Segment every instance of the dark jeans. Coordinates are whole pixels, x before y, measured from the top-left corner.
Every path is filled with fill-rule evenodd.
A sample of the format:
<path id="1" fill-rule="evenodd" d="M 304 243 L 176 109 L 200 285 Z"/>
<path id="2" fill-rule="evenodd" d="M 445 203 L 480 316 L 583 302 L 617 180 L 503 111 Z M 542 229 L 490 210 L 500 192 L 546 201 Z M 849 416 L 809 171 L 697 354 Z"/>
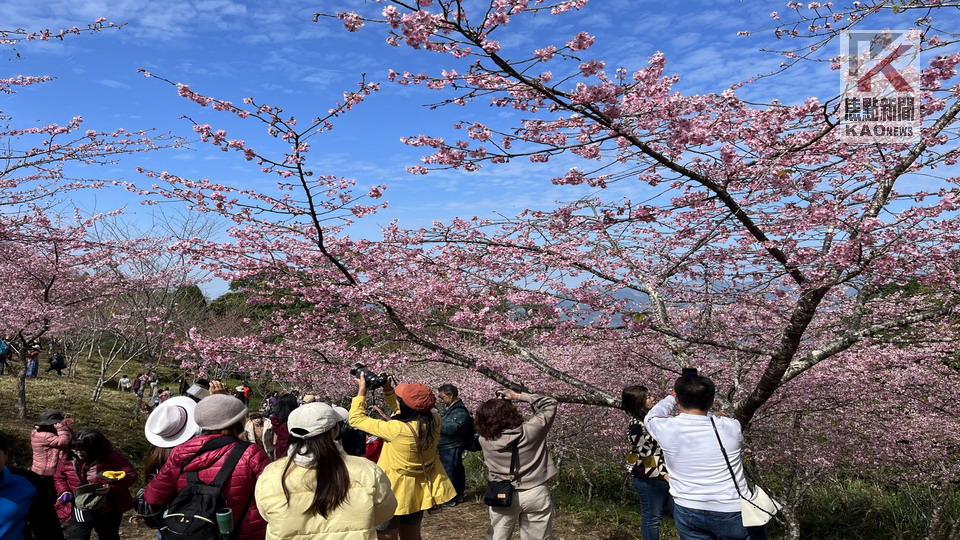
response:
<path id="1" fill-rule="evenodd" d="M 753 527 L 747 528 L 743 526 L 741 512 L 718 512 L 686 508 L 679 505 L 674 505 L 674 520 L 681 540 L 767 540 L 764 527 Z"/>
<path id="2" fill-rule="evenodd" d="M 59 376 L 63 376 L 62 371 L 62 370 L 66 368 L 59 366 L 49 366 L 45 372 L 45 373 L 49 373 L 51 371 L 56 371 Z"/>
<path id="3" fill-rule="evenodd" d="M 455 489 L 457 494 L 455 501 L 459 502 L 463 499 L 466 483 L 466 479 L 463 458 L 464 448 L 443 448 L 439 449 L 439 456 L 443 466 Z"/>
<path id="4" fill-rule="evenodd" d="M 109 512 L 107 513 L 92 513 L 90 519 L 82 523 L 76 521 L 71 516 L 71 521 L 65 525 L 64 532 L 65 540 L 90 540 L 92 531 L 96 531 L 97 535 L 100 540 L 120 540 L 119 531 L 122 520 L 122 513 Z"/>
<path id="5" fill-rule="evenodd" d="M 669 492 L 669 484 L 663 480 L 643 478 L 633 478 L 632 483 L 633 487 L 639 495 L 641 500 L 642 522 L 642 532 L 643 540 L 660 540 L 660 528 L 662 517 L 673 513 L 674 505 L 673 500 Z"/>

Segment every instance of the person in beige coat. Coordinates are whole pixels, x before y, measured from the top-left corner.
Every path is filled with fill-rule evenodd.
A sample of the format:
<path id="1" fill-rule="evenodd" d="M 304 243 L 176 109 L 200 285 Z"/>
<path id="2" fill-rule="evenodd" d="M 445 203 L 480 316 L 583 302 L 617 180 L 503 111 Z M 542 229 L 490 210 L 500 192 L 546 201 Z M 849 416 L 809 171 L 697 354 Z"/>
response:
<path id="1" fill-rule="evenodd" d="M 487 540 L 510 540 L 519 523 L 521 540 L 548 540 L 552 538 L 553 506 L 547 483 L 556 476 L 557 470 L 548 451 L 546 439 L 554 420 L 558 404 L 555 398 L 501 389 L 498 393 L 500 398 L 488 400 L 480 406 L 476 414 L 475 429 L 480 436 L 479 440 L 489 480 L 510 480 L 514 487 L 512 507 L 491 507 Z M 512 402 L 529 402 L 534 414 L 526 419 Z M 514 452 L 518 455 L 518 467 L 511 471 L 511 463 Z"/>
<path id="2" fill-rule="evenodd" d="M 315 402 L 300 406 L 291 413 L 288 419 L 290 435 L 290 454 L 267 466 L 257 482 L 255 496 L 258 509 L 267 523 L 266 538 L 270 540 L 317 538 L 332 540 L 376 540 L 377 526 L 390 520 L 398 506 L 388 478 L 377 465 L 364 458 L 346 455 L 336 442 L 342 417 L 328 404 Z"/>

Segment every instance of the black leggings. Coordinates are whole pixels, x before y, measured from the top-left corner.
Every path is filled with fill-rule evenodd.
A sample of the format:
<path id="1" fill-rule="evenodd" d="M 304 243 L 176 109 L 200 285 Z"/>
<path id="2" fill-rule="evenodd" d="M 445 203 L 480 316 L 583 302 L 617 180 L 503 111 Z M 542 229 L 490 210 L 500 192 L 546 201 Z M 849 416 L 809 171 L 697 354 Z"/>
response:
<path id="1" fill-rule="evenodd" d="M 92 531 L 96 531 L 97 535 L 100 540 L 120 540 L 119 531 L 122 520 L 122 513 L 110 512 L 105 513 L 92 513 L 90 520 L 81 523 L 76 521 L 72 516 L 71 521 L 64 525 L 64 536 L 65 540 L 90 540 Z"/>

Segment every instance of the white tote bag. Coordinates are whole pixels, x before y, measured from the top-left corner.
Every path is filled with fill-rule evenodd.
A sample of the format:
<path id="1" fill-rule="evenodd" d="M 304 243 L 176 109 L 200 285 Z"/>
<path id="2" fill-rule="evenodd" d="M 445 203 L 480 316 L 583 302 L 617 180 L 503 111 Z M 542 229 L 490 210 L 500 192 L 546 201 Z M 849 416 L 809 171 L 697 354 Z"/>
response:
<path id="1" fill-rule="evenodd" d="M 759 485 L 755 485 L 749 499 L 740 491 L 739 484 L 735 475 L 713 419 L 712 416 L 710 419 L 722 453 L 735 487 L 740 498 L 742 520 L 744 527 L 754 527 L 763 526 L 773 519 L 783 506 L 776 501 Z"/>
<path id="2" fill-rule="evenodd" d="M 743 525 L 746 527 L 753 527 L 766 525 L 779 511 L 782 507 L 779 503 L 772 498 L 765 490 L 758 485 L 755 485 L 750 499 L 746 499 L 741 494 L 741 510 Z"/>

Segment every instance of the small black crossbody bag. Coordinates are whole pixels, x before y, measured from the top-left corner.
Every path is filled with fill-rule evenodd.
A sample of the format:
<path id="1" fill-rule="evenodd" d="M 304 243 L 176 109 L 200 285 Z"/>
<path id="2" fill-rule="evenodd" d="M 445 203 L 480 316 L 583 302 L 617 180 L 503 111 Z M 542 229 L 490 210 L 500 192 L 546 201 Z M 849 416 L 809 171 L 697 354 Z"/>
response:
<path id="1" fill-rule="evenodd" d="M 484 503 L 489 506 L 494 507 L 508 507 L 512 506 L 513 499 L 515 488 L 514 483 L 518 481 L 520 477 L 519 470 L 519 461 L 518 440 L 511 445 L 511 455 L 510 472 L 511 480 L 493 480 L 489 481 L 487 489 L 484 495 Z"/>

